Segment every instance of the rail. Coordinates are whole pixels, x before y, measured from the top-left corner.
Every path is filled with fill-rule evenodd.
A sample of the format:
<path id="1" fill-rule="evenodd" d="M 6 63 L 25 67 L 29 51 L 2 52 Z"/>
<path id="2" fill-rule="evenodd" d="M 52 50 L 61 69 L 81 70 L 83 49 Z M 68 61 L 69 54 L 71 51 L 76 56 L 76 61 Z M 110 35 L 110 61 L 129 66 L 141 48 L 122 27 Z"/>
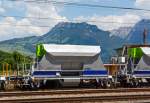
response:
<path id="1" fill-rule="evenodd" d="M 10 103 L 8 102 L 15 103 L 19 103 L 23 102 L 30 103 L 49 102 L 71 102 L 69 101 L 76 102 L 92 102 L 109 101 L 113 101 L 136 100 L 150 100 L 150 88 L 120 88 L 118 89 L 82 89 L 64 90 L 58 90 L 40 91 L 36 91 L 14 92 L 0 92 L 0 103 L 6 103 L 4 102 Z"/>

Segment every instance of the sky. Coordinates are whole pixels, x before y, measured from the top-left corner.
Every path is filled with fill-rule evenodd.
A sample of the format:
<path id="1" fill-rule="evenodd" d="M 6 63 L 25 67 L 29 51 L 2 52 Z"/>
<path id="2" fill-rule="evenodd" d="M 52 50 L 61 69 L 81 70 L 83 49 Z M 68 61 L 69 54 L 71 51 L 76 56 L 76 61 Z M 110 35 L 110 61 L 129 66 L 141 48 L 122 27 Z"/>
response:
<path id="1" fill-rule="evenodd" d="M 0 0 L 0 41 L 11 39 L 13 38 L 17 38 L 29 36 L 37 36 L 42 35 L 46 33 L 51 30 L 51 28 L 55 26 L 57 23 L 62 22 L 86 22 L 90 24 L 97 25 L 98 28 L 105 30 L 112 30 L 117 29 L 120 27 L 125 27 L 134 26 L 135 24 L 136 23 L 142 19 L 150 19 L 150 10 L 149 12 L 141 11 L 123 10 L 119 9 L 101 8 L 95 7 L 84 7 L 72 5 L 57 4 L 53 2 L 46 2 L 52 0 L 33 0 L 37 2 L 23 2 L 26 1 L 34 1 L 32 0 Z M 63 2 L 72 2 L 85 4 L 102 5 L 107 6 L 128 7 L 135 8 L 150 9 L 150 0 L 54 0 L 52 1 Z"/>

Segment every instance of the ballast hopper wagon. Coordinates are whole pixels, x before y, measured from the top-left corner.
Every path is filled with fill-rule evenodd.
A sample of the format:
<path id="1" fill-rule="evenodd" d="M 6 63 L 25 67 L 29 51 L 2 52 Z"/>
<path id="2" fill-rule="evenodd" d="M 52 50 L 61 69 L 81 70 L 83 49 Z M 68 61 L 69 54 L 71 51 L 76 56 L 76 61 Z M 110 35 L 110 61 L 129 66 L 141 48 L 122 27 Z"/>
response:
<path id="1" fill-rule="evenodd" d="M 72 45 L 52 44 L 38 44 L 36 48 L 36 54 L 37 56 L 36 61 L 33 67 L 32 68 L 31 75 L 33 80 L 41 83 L 36 83 L 40 85 L 44 85 L 50 82 L 49 84 L 58 84 L 54 86 L 82 86 L 88 84 L 105 87 L 110 86 L 112 81 L 112 77 L 108 75 L 108 71 L 106 70 L 100 57 L 100 50 L 101 52 L 100 46 L 96 46 L 78 45 Z"/>
<path id="2" fill-rule="evenodd" d="M 120 68 L 120 73 L 121 73 L 119 77 L 121 77 L 117 80 L 121 80 L 121 83 L 119 84 L 124 84 L 124 86 L 125 86 L 129 85 L 133 87 L 137 87 L 140 86 L 140 87 L 146 84 L 146 85 L 150 83 L 150 45 L 124 45 L 123 49 L 123 53 L 122 53 L 125 58 L 126 62 L 125 63 L 125 67 L 121 69 Z"/>

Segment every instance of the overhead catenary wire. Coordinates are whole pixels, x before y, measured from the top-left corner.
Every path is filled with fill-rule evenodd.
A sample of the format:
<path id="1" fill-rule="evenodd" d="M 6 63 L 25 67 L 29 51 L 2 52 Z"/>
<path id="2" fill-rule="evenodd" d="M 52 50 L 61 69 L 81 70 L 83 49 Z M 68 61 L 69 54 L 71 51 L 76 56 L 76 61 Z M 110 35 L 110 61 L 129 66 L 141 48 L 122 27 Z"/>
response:
<path id="1" fill-rule="evenodd" d="M 8 0 L 11 1 L 20 1 L 27 2 L 42 3 L 50 3 L 62 5 L 64 5 L 68 6 L 66 5 L 70 6 L 68 5 L 73 6 L 87 7 L 94 8 L 102 8 L 117 9 L 131 10 L 138 11 L 146 11 L 150 12 L 150 9 L 137 8 L 133 7 L 135 8 L 131 7 L 127 7 L 119 6 L 102 5 L 94 4 L 81 3 L 75 2 L 64 2 L 60 1 L 48 0 Z"/>
<path id="2" fill-rule="evenodd" d="M 50 0 L 7 0 L 10 1 L 18 1 L 29 2 L 33 2 L 40 3 L 38 2 L 43 3 L 49 3 L 50 2 L 56 4 L 72 5 L 79 6 L 89 6 L 94 7 L 94 6 L 97 7 L 102 7 L 100 6 L 104 7 L 105 7 L 105 6 L 99 5 L 88 4 L 88 5 L 87 4 L 83 4 L 71 2 L 61 2 Z M 120 22 L 110 21 L 94 20 L 88 20 L 84 19 L 86 20 L 70 20 L 68 21 L 75 22 L 94 22 L 103 23 L 107 23 L 111 24 L 109 23 L 120 24 L 135 24 L 135 22 L 125 22 L 127 23 L 123 22 L 125 23 Z M 57 20 L 65 21 L 67 20 L 61 18 L 57 19 L 59 18 L 44 17 L 34 17 L 20 16 L 11 16 L 7 15 L 9 16 L 5 15 L 0 15 L 0 17 L 10 17 L 21 18 L 36 19 L 48 19 Z M 120 8 L 121 9 L 122 8 L 123 9 L 130 9 L 141 10 L 145 10 L 147 9 L 132 8 L 125 8 L 121 7 L 121 8 L 119 6 L 119 8 L 117 7 L 106 6 L 106 7 L 107 8 L 115 8 L 119 9 Z M 149 9 L 148 11 L 150 11 Z"/>
<path id="3" fill-rule="evenodd" d="M 128 28 L 128 25 L 131 25 L 131 24 L 134 25 L 137 23 L 130 22 L 126 23 L 122 22 L 124 23 L 118 22 L 105 21 L 95 20 L 71 20 L 67 22 L 78 23 L 84 22 L 91 23 L 96 23 L 94 22 L 99 23 L 103 23 L 107 25 L 107 24 L 111 25 L 109 24 L 119 24 L 117 25 L 122 24 L 127 25 Z M 22 24 L 8 23 L 0 23 L 0 25 L 8 25 L 15 26 L 19 26 L 23 27 L 21 26 L 30 27 L 37 27 L 48 28 L 51 26 L 49 25 L 34 25 L 30 24 L 32 25 Z M 4 16 L 7 17 L 16 17 L 25 18 L 29 18 L 40 19 L 40 18 L 34 17 L 30 17 L 16 16 Z M 61 20 L 65 20 L 63 19 L 49 18 L 41 18 L 43 19 L 48 19 Z M 139 24 L 138 27 L 139 28 L 145 25 L 144 22 L 143 24 Z M 150 23 L 146 23 L 146 24 L 150 24 Z M 63 21 L 61 22 L 66 22 L 64 21 Z M 132 26 L 129 26 L 130 27 Z"/>
<path id="4" fill-rule="evenodd" d="M 56 4 L 73 5 L 80 4 L 78 5 L 77 6 L 81 5 L 79 6 L 85 6 L 83 4 L 70 2 L 61 2 L 49 0 L 8 0 L 11 1 L 16 1 L 31 2 L 38 2 L 42 3 L 40 2 L 45 3 L 49 3 L 50 2 Z M 126 25 L 130 24 L 133 24 L 134 26 L 135 22 L 124 22 L 110 21 L 95 20 L 88 20 L 84 19 L 86 20 L 68 20 L 71 22 L 89 22 L 87 23 L 92 22 L 100 23 L 113 24 L 128 24 Z M 38 20 L 45 19 L 49 19 L 50 21 L 50 19 L 54 20 L 67 21 L 65 19 L 59 18 L 45 17 L 34 17 L 22 16 L 8 15 L 2 15 L 1 13 L 0 17 L 10 17 L 21 18 L 36 19 L 40 19 Z M 12 24 L 8 23 L 10 24 L 3 24 L 6 25 L 21 26 L 33 26 L 35 25 L 25 25 Z M 35 26 L 42 27 L 50 27 L 47 25 L 36 25 Z M 92 6 L 92 7 L 96 6 L 97 7 L 101 5 L 97 5 L 97 6 L 92 4 L 88 4 L 88 6 Z M 2 24 L 0 24 L 0 25 L 4 25 Z M 128 9 L 127 7 L 126 9 Z"/>
<path id="5" fill-rule="evenodd" d="M 10 1 L 18 1 L 29 2 L 33 2 L 40 3 L 38 2 L 43 3 L 49 3 L 50 2 L 56 4 L 72 5 L 78 6 L 82 6 L 97 7 L 111 8 L 124 9 L 128 9 L 139 10 L 143 10 L 150 11 L 150 10 L 137 8 L 132 8 L 120 7 L 106 6 L 99 5 L 87 4 L 82 4 L 84 3 L 80 4 L 82 3 L 72 2 L 60 2 L 52 0 L 7 0 Z M 31 17 L 17 16 L 12 16 L 0 15 L 2 17 L 10 17 L 23 18 L 27 18 L 32 19 L 30 18 L 35 19 L 50 19 L 61 20 L 65 20 L 63 19 L 59 19 L 47 17 Z M 103 21 L 99 21 L 99 22 L 114 23 L 118 23 L 122 24 L 123 23 L 117 22 L 111 22 Z M 98 21 L 92 20 L 88 21 L 90 20 L 83 20 L 84 23 L 84 21 L 87 22 L 85 21 L 90 22 L 96 22 Z M 134 23 L 124 23 L 127 24 L 136 24 Z M 80 20 L 75 20 L 78 21 L 82 21 Z M 0 0 L 2 1 L 4 0 Z"/>
<path id="6" fill-rule="evenodd" d="M 55 20 L 61 20 L 66 21 L 66 19 L 59 18 L 45 17 L 35 17 L 31 16 L 33 17 L 26 16 L 22 16 L 8 15 L 4 15 L 0 14 L 0 17 L 10 17 L 21 18 L 34 19 L 40 19 L 38 20 L 43 19 L 47 19 L 52 20 L 50 19 Z M 135 22 L 128 22 L 124 23 L 126 22 L 122 23 L 124 22 L 109 21 L 95 20 L 69 20 L 67 21 L 74 22 L 93 22 L 106 23 L 112 23 L 125 24 L 135 24 Z"/>
<path id="7" fill-rule="evenodd" d="M 73 21 L 68 21 L 71 22 L 76 23 L 81 22 L 79 23 L 83 22 L 94 23 L 94 22 L 99 23 L 112 24 L 123 24 L 127 25 L 132 24 L 134 25 L 136 23 L 128 23 L 114 22 L 103 21 L 91 20 L 92 21 L 88 20 L 83 20 L 85 21 L 77 20 L 71 20 Z M 31 26 L 35 27 L 33 26 L 38 27 L 51 27 L 48 25 L 28 25 L 20 24 L 6 23 L 0 23 L 0 25 L 6 25 L 19 26 L 27 26 L 25 27 L 29 26 L 33 27 Z M 64 20 L 62 19 L 54 19 L 57 20 Z M 63 21 L 61 22 L 66 22 L 64 21 Z M 142 25 L 141 23 L 140 25 Z M 149 22 L 149 24 L 150 24 L 150 23 Z M 144 24 L 143 23 L 143 25 L 144 25 Z"/>

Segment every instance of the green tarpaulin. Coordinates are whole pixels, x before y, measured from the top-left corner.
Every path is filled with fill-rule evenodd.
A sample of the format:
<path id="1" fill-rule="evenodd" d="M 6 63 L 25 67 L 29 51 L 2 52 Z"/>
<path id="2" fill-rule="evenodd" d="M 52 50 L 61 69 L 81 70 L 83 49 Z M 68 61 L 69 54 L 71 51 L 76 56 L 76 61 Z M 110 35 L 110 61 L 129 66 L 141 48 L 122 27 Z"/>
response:
<path id="1" fill-rule="evenodd" d="M 143 56 L 143 52 L 142 52 L 141 48 L 130 48 L 129 47 L 128 52 L 129 57 L 136 58 L 141 58 Z"/>
<path id="2" fill-rule="evenodd" d="M 38 58 L 42 58 L 45 53 L 45 50 L 43 45 L 41 44 L 37 44 L 36 47 L 36 57 Z"/>

